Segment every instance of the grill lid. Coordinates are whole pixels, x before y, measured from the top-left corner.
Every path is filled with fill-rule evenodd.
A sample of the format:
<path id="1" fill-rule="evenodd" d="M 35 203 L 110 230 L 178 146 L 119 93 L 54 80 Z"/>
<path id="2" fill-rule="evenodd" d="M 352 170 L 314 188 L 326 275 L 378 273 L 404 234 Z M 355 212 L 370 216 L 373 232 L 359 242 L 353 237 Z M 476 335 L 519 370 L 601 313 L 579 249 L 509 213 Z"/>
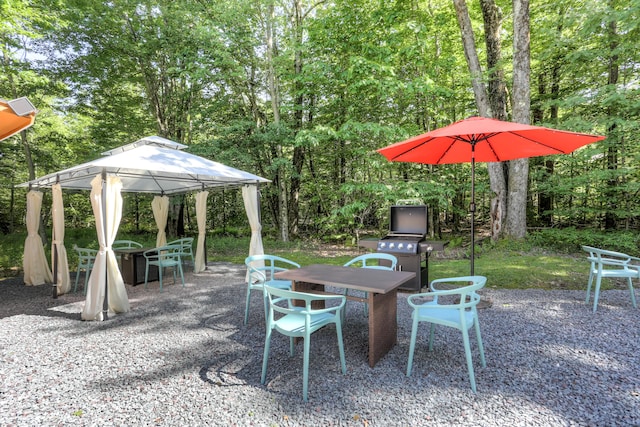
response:
<path id="1" fill-rule="evenodd" d="M 390 207 L 390 224 L 389 235 L 418 235 L 424 237 L 427 232 L 427 205 L 395 205 Z"/>

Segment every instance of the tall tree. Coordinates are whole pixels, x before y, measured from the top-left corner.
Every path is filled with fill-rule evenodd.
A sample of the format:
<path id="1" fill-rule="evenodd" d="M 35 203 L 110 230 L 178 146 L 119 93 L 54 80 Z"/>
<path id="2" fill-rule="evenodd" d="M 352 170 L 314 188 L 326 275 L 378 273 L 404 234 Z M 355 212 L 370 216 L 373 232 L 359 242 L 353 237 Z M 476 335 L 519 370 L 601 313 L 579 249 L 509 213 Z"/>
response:
<path id="1" fill-rule="evenodd" d="M 513 0 L 513 12 L 514 20 L 513 31 L 514 35 L 513 40 L 513 116 L 514 122 L 530 124 L 530 47 L 529 24 L 529 0 Z M 508 186 L 509 190 L 507 220 L 505 232 L 512 237 L 523 238 L 526 233 L 526 218 L 529 160 L 524 158 L 510 161 L 509 162 Z"/>
<path id="2" fill-rule="evenodd" d="M 495 196 L 491 205 L 492 236 L 495 240 L 502 232 L 513 237 L 523 237 L 526 231 L 526 206 L 528 163 L 525 159 L 508 162 L 508 180 L 501 164 L 489 164 L 491 186 Z M 505 84 L 503 78 L 501 60 L 502 56 L 500 39 L 501 25 L 501 14 L 494 0 L 482 0 L 481 4 L 485 26 L 485 41 L 491 90 L 487 95 L 485 85 L 477 83 L 473 86 L 477 107 L 480 115 L 500 118 L 506 111 L 504 107 Z M 515 118 L 515 108 L 519 108 L 517 120 L 529 122 L 528 113 L 529 98 L 527 92 L 523 89 L 524 79 L 528 79 L 528 70 L 524 76 L 523 72 L 529 65 L 528 60 L 523 60 L 529 56 L 528 45 L 529 36 L 528 29 L 528 6 L 514 0 L 514 11 L 518 8 L 518 27 L 519 34 L 514 34 L 514 47 L 519 49 L 518 64 L 521 68 L 514 75 L 514 83 L 518 88 L 518 94 L 514 93 L 513 105 Z M 470 72 L 473 78 L 480 81 L 484 75 L 477 55 L 469 13 L 465 0 L 453 0 L 457 15 Z M 507 224 L 502 228 L 503 219 Z M 520 99 L 515 97 L 525 97 Z"/>

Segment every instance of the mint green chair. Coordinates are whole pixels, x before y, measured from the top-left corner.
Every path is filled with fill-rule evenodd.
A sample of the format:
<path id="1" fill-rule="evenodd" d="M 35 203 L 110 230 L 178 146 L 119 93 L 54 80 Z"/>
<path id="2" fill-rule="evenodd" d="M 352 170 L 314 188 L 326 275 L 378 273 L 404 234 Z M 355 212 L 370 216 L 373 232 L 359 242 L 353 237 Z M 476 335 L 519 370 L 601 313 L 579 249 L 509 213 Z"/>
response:
<path id="1" fill-rule="evenodd" d="M 252 255 L 245 259 L 245 264 L 248 270 L 247 292 L 246 297 L 244 324 L 246 325 L 248 321 L 250 304 L 251 291 L 258 290 L 263 298 L 265 318 L 267 317 L 268 305 L 267 297 L 264 293 L 264 286 L 266 285 L 281 289 L 291 289 L 291 281 L 287 280 L 279 280 L 274 277 L 275 273 L 293 268 L 300 268 L 300 264 L 276 255 Z"/>
<path id="2" fill-rule="evenodd" d="M 475 327 L 477 341 L 482 367 L 486 367 L 484 352 L 476 306 L 480 300 L 477 291 L 485 286 L 487 277 L 479 276 L 467 276 L 465 277 L 445 278 L 432 281 L 430 285 L 431 292 L 411 295 L 407 298 L 409 305 L 413 308 L 412 317 L 413 321 L 407 370 L 406 376 L 411 375 L 415 347 L 419 322 L 431 323 L 429 339 L 429 351 L 433 351 L 433 342 L 435 325 L 440 325 L 455 328 L 462 332 L 463 342 L 468 372 L 472 390 L 476 393 L 476 385 L 469 338 L 469 329 Z M 462 283 L 466 284 L 452 289 L 442 289 L 442 284 L 452 284 L 456 285 Z M 425 298 L 430 300 L 424 302 Z M 447 301 L 443 302 L 444 297 Z"/>
<path id="3" fill-rule="evenodd" d="M 84 290 L 83 292 L 86 296 L 88 280 L 91 272 L 93 268 L 96 256 L 98 252 L 96 249 L 81 248 L 74 244 L 73 249 L 77 252 L 78 258 L 78 265 L 75 280 L 74 293 L 77 292 L 78 281 L 80 276 L 81 272 L 84 272 Z"/>
<path id="4" fill-rule="evenodd" d="M 596 278 L 594 295 L 593 312 L 596 312 L 599 299 L 601 282 L 603 278 L 626 278 L 631 297 L 633 307 L 637 309 L 637 305 L 632 280 L 634 278 L 640 278 L 640 258 L 633 257 L 623 253 L 596 248 L 588 246 L 582 246 L 583 250 L 589 253 L 587 260 L 590 261 L 590 270 L 586 296 L 586 303 L 589 303 L 591 290 L 594 277 Z"/>
<path id="5" fill-rule="evenodd" d="M 145 251 L 143 254 L 146 260 L 145 277 L 144 287 L 147 287 L 150 266 L 157 266 L 158 270 L 158 275 L 160 286 L 160 291 L 162 291 L 163 285 L 163 277 L 164 269 L 171 268 L 173 273 L 174 285 L 177 278 L 177 273 L 180 274 L 183 288 L 185 285 L 181 257 L 182 249 L 180 245 L 167 245 Z"/>
<path id="6" fill-rule="evenodd" d="M 321 295 L 298 292 L 276 288 L 266 285 L 264 289 L 269 304 L 262 370 L 261 383 L 265 385 L 270 347 L 271 337 L 274 330 L 290 338 L 290 356 L 294 355 L 295 338 L 302 338 L 304 342 L 303 369 L 303 400 L 308 401 L 308 379 L 310 344 L 310 338 L 312 333 L 330 324 L 335 324 L 339 350 L 342 373 L 346 374 L 346 368 L 341 321 L 341 313 L 347 299 L 341 295 Z M 314 301 L 324 303 L 338 301 L 337 305 L 324 308 L 314 309 Z M 304 305 L 296 306 L 295 301 Z"/>
<path id="7" fill-rule="evenodd" d="M 371 268 L 376 269 L 391 270 L 395 270 L 398 262 L 397 257 L 391 254 L 383 253 L 368 253 L 355 257 L 343 265 L 346 267 Z M 368 316 L 368 304 L 365 302 L 368 297 L 368 293 L 364 292 L 363 298 L 364 308 L 364 315 Z M 349 290 L 345 288 L 344 293 L 345 296 L 349 295 Z M 345 308 L 342 321 L 346 315 L 346 306 Z"/>

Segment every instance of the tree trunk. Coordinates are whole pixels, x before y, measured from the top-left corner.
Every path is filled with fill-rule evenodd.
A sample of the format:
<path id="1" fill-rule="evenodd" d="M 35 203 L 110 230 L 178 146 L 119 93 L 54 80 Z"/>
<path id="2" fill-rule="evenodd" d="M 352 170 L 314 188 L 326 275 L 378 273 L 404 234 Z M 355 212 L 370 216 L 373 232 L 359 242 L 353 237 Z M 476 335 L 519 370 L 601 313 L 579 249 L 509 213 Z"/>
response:
<path id="1" fill-rule="evenodd" d="M 513 0 L 514 30 L 513 99 L 513 118 L 514 122 L 530 124 L 530 51 L 529 28 L 529 0 Z M 509 171 L 508 186 L 509 190 L 507 218 L 505 233 L 516 238 L 523 238 L 526 234 L 526 214 L 529 161 L 525 158 L 509 161 Z"/>
<path id="2" fill-rule="evenodd" d="M 616 177 L 616 172 L 618 164 L 618 144 L 613 143 L 613 141 L 618 141 L 616 134 L 617 126 L 615 122 L 612 122 L 607 129 L 607 136 L 612 139 L 608 145 L 606 156 L 607 166 L 609 177 L 605 191 L 607 208 L 605 214 L 605 229 L 610 230 L 615 229 L 617 224 L 617 217 L 616 213 L 618 196 L 617 191 L 618 181 Z M 611 20 L 607 26 L 607 34 L 609 38 L 609 50 L 608 85 L 611 91 L 614 91 L 619 79 L 619 57 L 616 52 L 619 44 L 617 30 L 617 21 Z M 613 106 L 608 106 L 608 117 L 617 117 L 618 115 Z M 609 7 L 614 10 L 613 0 L 609 0 Z"/>
<path id="3" fill-rule="evenodd" d="M 301 183 L 301 176 L 305 158 L 305 152 L 304 147 L 295 145 L 293 155 L 293 164 L 294 172 L 290 180 L 291 181 L 289 193 L 290 211 L 290 222 L 292 234 L 297 235 L 299 224 L 299 198 Z M 294 56 L 294 70 L 295 76 L 301 76 L 302 73 L 303 63 L 301 47 L 303 42 L 303 16 L 301 0 L 294 0 L 293 4 L 294 8 L 292 18 L 295 51 Z M 296 133 L 302 130 L 303 122 L 303 108 L 304 98 L 300 79 L 296 78 L 294 85 L 295 98 L 294 113 L 294 130 Z"/>
<path id="4" fill-rule="evenodd" d="M 483 74 L 482 70 L 475 46 L 475 41 L 471 22 L 465 0 L 454 0 L 454 4 L 456 11 L 457 18 L 461 32 L 465 55 L 472 80 L 473 91 L 479 113 L 483 117 L 492 117 L 492 114 L 487 94 L 486 88 L 483 82 Z"/>
<path id="5" fill-rule="evenodd" d="M 493 118 L 501 120 L 507 120 L 507 101 L 506 86 L 502 62 L 502 54 L 500 34 L 502 30 L 502 15 L 499 8 L 495 4 L 494 0 L 481 0 L 482 11 L 485 24 L 485 43 L 487 51 L 487 61 L 489 80 L 489 87 L 488 96 Z M 491 238 L 495 241 L 502 235 L 507 212 L 507 186 L 505 164 L 498 162 L 492 162 L 487 165 L 490 181 L 490 187 L 494 195 L 492 199 L 490 208 Z"/>
<path id="6" fill-rule="evenodd" d="M 464 46 L 465 55 L 472 80 L 472 85 L 477 107 L 481 117 L 492 117 L 492 113 L 487 91 L 486 87 L 483 80 L 483 73 L 475 46 L 475 40 L 469 15 L 465 0 L 454 0 L 454 4 Z M 489 171 L 491 186 L 493 190 L 494 177 L 492 175 L 490 166 Z M 476 209 L 471 208 L 471 221 L 474 221 L 474 210 Z"/>
<path id="7" fill-rule="evenodd" d="M 273 24 L 275 20 L 275 7 L 273 2 L 269 2 L 266 20 L 266 33 L 268 77 L 269 89 L 274 120 L 276 127 L 280 124 L 280 101 L 277 75 L 276 77 L 274 62 L 276 45 Z M 278 212 L 281 240 L 285 242 L 289 241 L 288 201 L 284 166 L 279 165 L 276 175 L 276 179 L 278 186 Z M 278 142 L 276 158 L 283 158 L 283 151 L 281 143 Z"/>

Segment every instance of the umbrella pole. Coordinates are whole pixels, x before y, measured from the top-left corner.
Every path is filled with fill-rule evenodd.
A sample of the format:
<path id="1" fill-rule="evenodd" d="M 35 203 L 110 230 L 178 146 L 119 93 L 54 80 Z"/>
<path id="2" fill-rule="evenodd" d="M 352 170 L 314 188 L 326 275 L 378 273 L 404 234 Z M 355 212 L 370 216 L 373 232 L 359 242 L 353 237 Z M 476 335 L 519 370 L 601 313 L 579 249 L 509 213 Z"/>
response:
<path id="1" fill-rule="evenodd" d="M 475 218 L 475 146 L 473 143 L 471 146 L 472 153 L 471 166 L 472 171 L 471 194 L 470 212 L 471 214 L 471 262 L 470 264 L 471 276 L 474 276 L 474 263 L 475 255 L 474 257 L 475 239 L 475 229 L 474 225 L 475 221 L 474 216 Z"/>

